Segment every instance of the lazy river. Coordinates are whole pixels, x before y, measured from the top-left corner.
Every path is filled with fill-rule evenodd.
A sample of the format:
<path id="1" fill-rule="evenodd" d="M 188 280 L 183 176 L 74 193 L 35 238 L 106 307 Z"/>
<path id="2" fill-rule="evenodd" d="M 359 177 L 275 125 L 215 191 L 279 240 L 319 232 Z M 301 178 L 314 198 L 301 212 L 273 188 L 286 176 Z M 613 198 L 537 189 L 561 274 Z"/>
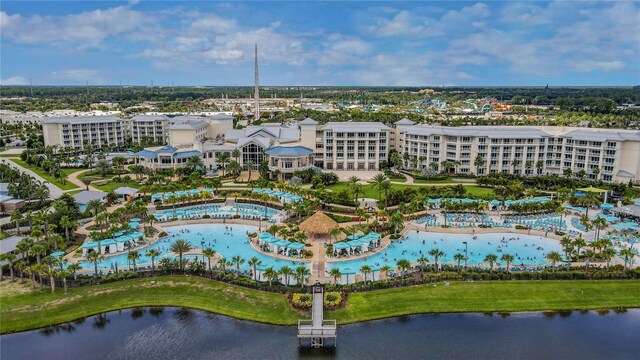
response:
<path id="1" fill-rule="evenodd" d="M 249 259 L 255 256 L 262 262 L 261 268 L 267 268 L 273 266 L 276 271 L 285 265 L 292 268 L 302 265 L 309 267 L 309 262 L 279 259 L 265 254 L 254 249 L 249 242 L 246 234 L 258 231 L 256 226 L 233 224 L 195 224 L 191 225 L 172 226 L 163 228 L 169 235 L 160 239 L 156 242 L 139 250 L 141 256 L 136 265 L 146 267 L 151 265 L 151 259 L 145 255 L 149 249 L 157 249 L 161 255 L 155 259 L 156 263 L 164 257 L 172 257 L 170 248 L 172 243 L 179 239 L 187 240 L 195 250 L 201 250 L 204 242 L 204 247 L 210 247 L 229 261 L 233 256 L 239 256 L 246 261 L 239 268 L 246 271 L 252 267 L 247 264 Z M 117 264 L 118 270 L 126 270 L 131 265 L 127 258 L 127 253 L 109 256 L 98 265 L 98 270 L 104 273 L 113 272 Z M 83 260 L 79 262 L 84 269 L 93 271 L 94 264 Z M 191 259 L 195 257 L 201 260 L 201 254 L 182 256 Z"/>
<path id="2" fill-rule="evenodd" d="M 354 274 L 359 273 L 362 266 L 367 264 L 374 272 L 386 265 L 394 269 L 398 260 L 405 259 L 413 263 L 423 255 L 432 263 L 434 258 L 428 254 L 429 251 L 437 248 L 446 254 L 438 259 L 439 264 L 446 263 L 455 263 L 454 257 L 455 253 L 465 254 L 465 242 L 467 242 L 468 266 L 477 266 L 484 263 L 484 257 L 488 254 L 496 254 L 498 258 L 507 253 L 513 255 L 515 260 L 510 266 L 514 269 L 546 264 L 545 256 L 548 252 L 555 251 L 562 253 L 562 248 L 557 240 L 544 237 L 513 233 L 501 233 L 475 234 L 476 240 L 469 234 L 450 234 L 411 230 L 407 232 L 401 240 L 392 241 L 390 245 L 376 253 L 366 257 L 350 260 L 337 260 L 327 262 L 328 271 L 335 267 L 339 268 L 342 274 Z M 494 268 L 504 267 L 503 261 L 498 260 L 498 265 L 494 265 Z"/>

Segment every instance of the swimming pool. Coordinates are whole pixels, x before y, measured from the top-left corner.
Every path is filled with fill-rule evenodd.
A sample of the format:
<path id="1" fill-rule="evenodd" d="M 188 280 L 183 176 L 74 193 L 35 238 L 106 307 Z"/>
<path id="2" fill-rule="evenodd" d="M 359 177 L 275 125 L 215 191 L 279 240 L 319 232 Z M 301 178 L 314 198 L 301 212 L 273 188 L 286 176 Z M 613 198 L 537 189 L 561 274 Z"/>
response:
<path id="1" fill-rule="evenodd" d="M 196 249 L 201 250 L 201 241 L 205 242 L 204 247 L 211 247 L 228 261 L 235 256 L 239 256 L 246 261 L 240 266 L 241 270 L 248 270 L 252 269 L 246 262 L 255 255 L 262 263 L 258 268 L 263 269 L 273 266 L 276 271 L 285 265 L 294 268 L 300 265 L 304 265 L 311 269 L 309 262 L 286 260 L 272 257 L 256 250 L 250 244 L 246 234 L 256 232 L 258 228 L 256 226 L 231 224 L 195 224 L 191 225 L 172 226 L 163 228 L 169 235 L 152 244 L 139 250 L 141 257 L 136 261 L 137 265 L 151 266 L 151 259 L 144 254 L 150 249 L 156 249 L 162 254 L 155 260 L 157 265 L 159 260 L 171 254 L 170 247 L 175 240 L 181 239 L 186 240 Z M 126 270 L 130 264 L 127 258 L 127 253 L 108 257 L 98 264 L 98 270 L 104 273 L 113 272 L 117 263 L 118 270 Z M 79 262 L 84 269 L 93 271 L 93 264 L 84 260 Z M 201 255 L 189 255 L 185 257 L 192 259 L 196 257 L 202 259 Z"/>
<path id="2" fill-rule="evenodd" d="M 327 262 L 328 271 L 335 267 L 339 268 L 343 274 L 358 274 L 362 265 L 368 265 L 374 271 L 378 271 L 381 267 L 387 265 L 395 269 L 397 260 L 406 259 L 413 263 L 423 254 L 433 263 L 433 257 L 428 254 L 429 250 L 437 248 L 446 254 L 438 259 L 439 264 L 448 262 L 455 263 L 454 256 L 458 252 L 464 255 L 465 249 L 464 241 L 468 242 L 468 265 L 474 265 L 483 264 L 484 257 L 491 252 L 499 257 L 506 253 L 513 255 L 515 260 L 511 266 L 546 264 L 545 255 L 552 250 L 562 253 L 562 248 L 558 241 L 544 237 L 510 233 L 477 234 L 477 239 L 473 240 L 470 234 L 446 234 L 411 230 L 406 233 L 403 240 L 394 240 L 387 248 L 365 258 L 331 262 Z M 500 265 L 505 266 L 499 259 Z M 500 266 L 494 264 L 494 268 Z"/>

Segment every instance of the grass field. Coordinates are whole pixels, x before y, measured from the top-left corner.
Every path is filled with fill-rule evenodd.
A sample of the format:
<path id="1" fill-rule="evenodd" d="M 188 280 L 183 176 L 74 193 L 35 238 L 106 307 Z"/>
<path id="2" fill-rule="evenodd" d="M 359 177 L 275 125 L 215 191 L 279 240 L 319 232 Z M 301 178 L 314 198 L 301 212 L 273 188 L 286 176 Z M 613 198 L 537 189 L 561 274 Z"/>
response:
<path id="1" fill-rule="evenodd" d="M 72 183 L 66 180 L 63 184 L 59 179 L 55 178 L 42 169 L 28 164 L 20 159 L 11 159 L 9 160 L 23 167 L 32 171 L 43 178 L 47 181 L 63 190 L 77 189 L 78 187 Z M 76 168 L 62 168 L 61 171 L 67 176 L 72 173 L 80 170 Z"/>
<path id="2" fill-rule="evenodd" d="M 481 197 L 491 197 L 495 196 L 493 189 L 484 187 L 480 187 L 475 185 L 469 185 L 463 184 L 469 195 Z M 379 194 L 377 190 L 373 188 L 373 184 L 362 185 L 363 195 L 360 195 L 361 197 L 377 199 L 380 200 Z M 349 185 L 345 182 L 340 182 L 330 185 L 325 188 L 332 190 L 332 191 L 349 190 Z M 392 184 L 392 188 L 398 190 L 404 188 L 412 187 L 417 188 L 423 186 L 417 185 Z"/>
<path id="3" fill-rule="evenodd" d="M 203 310 L 247 320 L 282 325 L 295 325 L 299 318 L 309 318 L 308 314 L 290 308 L 284 295 L 264 292 L 243 288 L 195 277 L 171 276 L 130 280 L 96 286 L 71 289 L 65 296 L 59 288 L 56 294 L 50 294 L 48 288 L 43 292 L 29 290 L 27 285 L 12 284 L 5 280 L 0 287 L 0 333 L 21 331 L 69 321 L 107 311 L 140 306 L 183 306 Z M 350 294 L 346 308 L 326 313 L 326 319 L 337 319 L 340 324 L 418 313 L 515 311 L 594 309 L 625 307 L 640 307 L 640 281 L 488 281 L 471 283 L 453 282 L 449 287 L 439 283 L 437 286 L 427 285 Z"/>
<path id="4" fill-rule="evenodd" d="M 93 184 L 91 185 L 101 190 L 106 192 L 110 192 L 120 187 L 125 186 L 136 188 L 140 188 L 140 184 L 132 180 L 126 181 L 120 181 L 115 177 L 114 177 L 105 185 L 100 185 L 100 186 Z"/>

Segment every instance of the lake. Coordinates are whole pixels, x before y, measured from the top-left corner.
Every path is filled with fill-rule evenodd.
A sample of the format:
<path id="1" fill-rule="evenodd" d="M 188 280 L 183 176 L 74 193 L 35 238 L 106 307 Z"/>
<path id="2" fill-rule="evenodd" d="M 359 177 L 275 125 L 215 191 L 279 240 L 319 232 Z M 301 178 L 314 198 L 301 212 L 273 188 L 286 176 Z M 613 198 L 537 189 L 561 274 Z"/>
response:
<path id="1" fill-rule="evenodd" d="M 152 307 L 111 312 L 66 324 L 33 331 L 0 336 L 0 356 L 3 360 L 16 359 L 225 359 L 294 359 L 298 358 L 331 359 L 438 359 L 443 358 L 468 359 L 640 359 L 640 310 L 574 312 L 491 314 L 434 314 L 418 315 L 340 326 L 338 330 L 337 348 L 333 350 L 297 349 L 296 328 L 265 325 L 189 309 L 163 307 Z"/>

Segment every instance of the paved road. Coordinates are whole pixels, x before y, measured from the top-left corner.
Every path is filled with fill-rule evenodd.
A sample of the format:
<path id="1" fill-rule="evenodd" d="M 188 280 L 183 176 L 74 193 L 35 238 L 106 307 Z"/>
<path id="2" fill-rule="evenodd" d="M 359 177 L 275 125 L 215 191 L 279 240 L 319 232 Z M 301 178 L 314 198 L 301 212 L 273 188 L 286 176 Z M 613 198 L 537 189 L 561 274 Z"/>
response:
<path id="1" fill-rule="evenodd" d="M 14 162 L 7 159 L 1 160 L 6 164 L 7 164 L 11 167 L 15 168 L 33 177 L 44 184 L 49 190 L 50 194 L 50 198 L 55 199 L 59 198 L 65 192 L 49 182 L 34 172 L 19 165 Z"/>

